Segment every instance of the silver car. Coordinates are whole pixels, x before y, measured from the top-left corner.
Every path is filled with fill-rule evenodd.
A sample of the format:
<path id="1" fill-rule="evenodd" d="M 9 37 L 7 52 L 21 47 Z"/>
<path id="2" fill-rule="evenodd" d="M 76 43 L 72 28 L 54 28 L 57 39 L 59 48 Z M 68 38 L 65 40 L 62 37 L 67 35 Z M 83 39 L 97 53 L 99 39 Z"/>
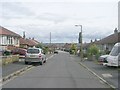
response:
<path id="1" fill-rule="evenodd" d="M 25 57 L 25 64 L 32 63 L 32 62 L 36 62 L 40 63 L 41 66 L 43 63 L 46 63 L 46 57 L 43 53 L 43 50 L 39 48 L 30 48 L 28 49 L 27 50 Z"/>

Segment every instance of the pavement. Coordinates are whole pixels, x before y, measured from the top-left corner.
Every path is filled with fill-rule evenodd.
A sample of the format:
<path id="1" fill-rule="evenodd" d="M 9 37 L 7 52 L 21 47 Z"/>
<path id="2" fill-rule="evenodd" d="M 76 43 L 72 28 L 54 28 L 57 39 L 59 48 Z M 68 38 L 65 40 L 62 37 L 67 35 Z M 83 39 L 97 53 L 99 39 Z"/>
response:
<path id="1" fill-rule="evenodd" d="M 46 63 L 41 66 L 40 65 L 33 68 L 20 75 L 13 79 L 3 85 L 3 88 L 107 88 L 105 89 L 110 88 L 110 87 L 98 79 L 98 78 L 83 67 L 77 62 L 76 62 L 74 57 L 69 54 L 65 52 L 59 52 L 59 54 L 57 54 L 48 59 Z"/>
<path id="2" fill-rule="evenodd" d="M 90 69 L 105 80 L 110 84 L 117 88 L 118 88 L 119 84 L 119 82 L 120 78 L 119 80 L 120 75 L 118 70 L 119 68 L 114 67 L 110 67 L 104 66 L 99 64 L 94 61 L 84 60 L 85 61 L 80 61 L 80 57 L 76 56 L 72 56 L 74 57 L 76 62 L 80 62 L 84 65 Z"/>

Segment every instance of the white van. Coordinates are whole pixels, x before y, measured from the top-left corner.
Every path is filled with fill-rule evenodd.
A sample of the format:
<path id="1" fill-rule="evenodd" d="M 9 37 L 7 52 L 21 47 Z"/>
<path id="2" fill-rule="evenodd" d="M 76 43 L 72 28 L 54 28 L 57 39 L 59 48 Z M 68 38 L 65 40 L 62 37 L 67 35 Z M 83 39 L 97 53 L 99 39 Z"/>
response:
<path id="1" fill-rule="evenodd" d="M 103 65 L 112 66 L 116 66 L 116 67 L 120 66 L 120 43 L 116 43 L 112 49 L 108 57 L 107 58 L 107 63 L 103 63 Z"/>

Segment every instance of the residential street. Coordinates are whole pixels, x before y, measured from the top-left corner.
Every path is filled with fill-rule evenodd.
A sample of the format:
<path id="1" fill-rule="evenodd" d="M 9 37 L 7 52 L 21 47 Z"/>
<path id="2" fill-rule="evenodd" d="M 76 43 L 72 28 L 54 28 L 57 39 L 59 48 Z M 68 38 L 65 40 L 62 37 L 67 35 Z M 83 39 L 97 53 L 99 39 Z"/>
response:
<path id="1" fill-rule="evenodd" d="M 98 75 L 104 79 L 112 85 L 114 85 L 117 89 L 118 85 L 118 81 L 119 83 L 118 79 L 120 74 L 118 73 L 118 69 L 120 68 L 114 67 L 109 67 L 101 65 L 94 61 L 91 61 L 87 60 L 81 63 L 84 64 L 86 66 Z M 79 60 L 80 62 L 79 57 L 73 56 L 75 57 L 77 62 L 79 62 Z"/>
<path id="2" fill-rule="evenodd" d="M 75 60 L 71 55 L 65 52 L 59 52 L 59 54 L 53 55 L 55 56 L 47 60 L 47 63 L 41 66 L 35 66 L 35 67 L 14 79 L 3 85 L 3 88 L 109 88 L 109 86 L 108 86 L 101 81 L 95 76 L 87 70 L 84 68 L 77 62 Z"/>

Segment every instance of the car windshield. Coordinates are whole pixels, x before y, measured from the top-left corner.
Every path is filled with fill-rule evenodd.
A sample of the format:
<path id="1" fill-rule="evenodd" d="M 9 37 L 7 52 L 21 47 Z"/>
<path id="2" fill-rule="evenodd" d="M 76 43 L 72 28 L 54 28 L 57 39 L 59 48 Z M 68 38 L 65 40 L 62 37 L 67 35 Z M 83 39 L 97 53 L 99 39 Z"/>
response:
<path id="1" fill-rule="evenodd" d="M 27 53 L 39 53 L 39 49 L 29 49 L 28 48 Z"/>
<path id="2" fill-rule="evenodd" d="M 118 46 L 114 47 L 113 48 L 110 54 L 110 55 L 115 56 L 117 56 L 120 52 L 120 46 L 116 47 Z"/>

